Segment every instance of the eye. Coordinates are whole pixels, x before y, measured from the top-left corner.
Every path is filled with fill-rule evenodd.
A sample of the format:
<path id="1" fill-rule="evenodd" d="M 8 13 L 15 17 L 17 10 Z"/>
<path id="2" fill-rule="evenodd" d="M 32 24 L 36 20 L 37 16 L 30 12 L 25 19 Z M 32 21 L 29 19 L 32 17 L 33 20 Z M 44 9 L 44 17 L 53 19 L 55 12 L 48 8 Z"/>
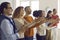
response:
<path id="1" fill-rule="evenodd" d="M 8 9 L 12 9 L 12 7 L 8 7 Z"/>

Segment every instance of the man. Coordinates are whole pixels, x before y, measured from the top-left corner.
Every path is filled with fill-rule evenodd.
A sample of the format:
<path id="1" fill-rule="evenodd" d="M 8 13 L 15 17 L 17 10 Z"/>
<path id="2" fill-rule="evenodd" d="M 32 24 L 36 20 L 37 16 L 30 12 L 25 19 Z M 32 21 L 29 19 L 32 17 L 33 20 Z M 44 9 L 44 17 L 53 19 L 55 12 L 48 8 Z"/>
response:
<path id="1" fill-rule="evenodd" d="M 0 12 L 1 10 L 0 14 L 1 12 L 0 21 L 0 40 L 18 40 L 16 39 L 21 38 L 19 36 L 19 32 L 16 32 L 16 28 L 14 22 L 10 16 L 12 15 L 12 10 L 11 6 L 9 2 L 5 2 L 1 3 L 0 9 L 1 7 Z"/>

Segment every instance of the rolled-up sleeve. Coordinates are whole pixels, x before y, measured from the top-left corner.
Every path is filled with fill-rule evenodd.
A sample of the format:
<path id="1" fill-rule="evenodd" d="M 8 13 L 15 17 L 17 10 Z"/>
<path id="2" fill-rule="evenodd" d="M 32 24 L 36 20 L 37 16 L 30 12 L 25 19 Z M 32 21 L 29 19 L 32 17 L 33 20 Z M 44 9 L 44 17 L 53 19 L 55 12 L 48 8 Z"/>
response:
<path id="1" fill-rule="evenodd" d="M 14 33 L 13 28 L 13 27 L 9 21 L 10 20 L 4 19 L 1 24 L 1 29 L 3 32 L 6 38 L 6 40 L 15 40 L 19 38 L 19 36 L 17 34 L 19 33 Z"/>

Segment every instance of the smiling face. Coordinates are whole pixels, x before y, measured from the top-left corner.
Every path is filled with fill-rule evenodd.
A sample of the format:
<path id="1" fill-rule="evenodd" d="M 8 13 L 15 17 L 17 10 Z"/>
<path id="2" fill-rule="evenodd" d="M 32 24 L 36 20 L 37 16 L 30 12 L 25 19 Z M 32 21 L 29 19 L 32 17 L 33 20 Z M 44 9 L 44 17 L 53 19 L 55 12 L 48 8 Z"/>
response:
<path id="1" fill-rule="evenodd" d="M 23 17 L 24 13 L 23 7 L 22 9 L 21 7 L 20 13 L 20 17 Z"/>
<path id="2" fill-rule="evenodd" d="M 57 12 L 57 10 L 55 9 L 53 9 L 53 14 L 56 14 Z"/>
<path id="3" fill-rule="evenodd" d="M 5 14 L 10 15 L 12 15 L 12 10 L 13 12 L 11 5 L 9 4 L 7 4 L 7 8 L 4 8 L 4 10 Z"/>
<path id="4" fill-rule="evenodd" d="M 31 10 L 30 6 L 27 6 L 25 9 L 26 15 L 27 15 L 31 14 Z"/>
<path id="5" fill-rule="evenodd" d="M 49 16 L 52 17 L 52 13 L 50 13 Z"/>
<path id="6" fill-rule="evenodd" d="M 31 15 L 31 8 L 29 8 L 31 7 L 27 8 L 27 10 Z"/>
<path id="7" fill-rule="evenodd" d="M 24 8 L 20 6 L 21 7 L 17 7 L 14 12 L 13 14 L 13 18 L 19 18 L 23 17 L 24 13 Z"/>

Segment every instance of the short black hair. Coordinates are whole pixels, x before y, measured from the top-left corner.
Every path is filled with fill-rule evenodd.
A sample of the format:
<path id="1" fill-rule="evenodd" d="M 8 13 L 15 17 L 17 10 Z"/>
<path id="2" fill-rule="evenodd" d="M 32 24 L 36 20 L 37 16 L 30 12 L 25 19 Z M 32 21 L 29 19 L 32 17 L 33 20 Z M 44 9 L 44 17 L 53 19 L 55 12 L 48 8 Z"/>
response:
<path id="1" fill-rule="evenodd" d="M 39 15 L 38 11 L 36 9 L 33 13 L 34 18 L 35 17 L 38 17 Z"/>
<path id="2" fill-rule="evenodd" d="M 50 10 L 49 9 L 48 14 L 53 12 Z"/>
<path id="3" fill-rule="evenodd" d="M 3 13 L 5 7 L 7 10 L 8 4 L 11 4 L 8 2 L 3 2 L 2 4 L 1 2 L 0 9 L 0 13 L 3 14 L 4 12 Z"/>

